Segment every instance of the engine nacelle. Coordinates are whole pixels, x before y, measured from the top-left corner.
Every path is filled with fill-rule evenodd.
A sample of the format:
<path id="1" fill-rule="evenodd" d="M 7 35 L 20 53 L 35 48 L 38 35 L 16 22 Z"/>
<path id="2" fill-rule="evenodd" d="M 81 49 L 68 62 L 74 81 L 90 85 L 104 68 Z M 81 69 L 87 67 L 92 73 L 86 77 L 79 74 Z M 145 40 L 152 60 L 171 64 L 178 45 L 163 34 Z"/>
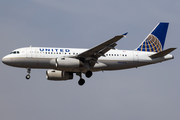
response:
<path id="1" fill-rule="evenodd" d="M 83 64 L 80 60 L 73 58 L 56 58 L 56 67 L 59 68 L 78 68 L 83 66 Z"/>
<path id="2" fill-rule="evenodd" d="M 73 79 L 73 73 L 64 71 L 52 70 L 47 70 L 46 73 L 46 78 L 49 80 L 57 81 L 61 81 L 66 80 Z"/>

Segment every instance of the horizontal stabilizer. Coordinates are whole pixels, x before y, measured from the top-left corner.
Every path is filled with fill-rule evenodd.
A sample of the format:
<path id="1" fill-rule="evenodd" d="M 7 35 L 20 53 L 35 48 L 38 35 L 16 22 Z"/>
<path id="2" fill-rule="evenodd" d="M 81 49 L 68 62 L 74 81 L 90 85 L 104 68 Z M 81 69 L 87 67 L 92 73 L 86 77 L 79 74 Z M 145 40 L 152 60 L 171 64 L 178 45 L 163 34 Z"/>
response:
<path id="1" fill-rule="evenodd" d="M 162 57 L 168 54 L 177 48 L 170 48 L 168 49 L 167 49 L 157 53 L 150 56 L 148 57 L 155 58 Z"/>

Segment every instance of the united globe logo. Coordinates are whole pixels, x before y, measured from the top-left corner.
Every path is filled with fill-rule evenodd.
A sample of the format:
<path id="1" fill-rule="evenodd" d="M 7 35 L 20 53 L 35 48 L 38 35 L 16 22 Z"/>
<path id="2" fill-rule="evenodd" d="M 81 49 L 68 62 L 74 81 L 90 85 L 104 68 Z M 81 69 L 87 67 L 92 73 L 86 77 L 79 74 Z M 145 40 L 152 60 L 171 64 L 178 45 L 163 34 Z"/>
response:
<path id="1" fill-rule="evenodd" d="M 151 34 L 147 37 L 147 39 L 136 49 L 139 51 L 143 51 L 154 52 L 158 52 L 162 51 L 162 46 L 158 38 L 155 36 Z"/>

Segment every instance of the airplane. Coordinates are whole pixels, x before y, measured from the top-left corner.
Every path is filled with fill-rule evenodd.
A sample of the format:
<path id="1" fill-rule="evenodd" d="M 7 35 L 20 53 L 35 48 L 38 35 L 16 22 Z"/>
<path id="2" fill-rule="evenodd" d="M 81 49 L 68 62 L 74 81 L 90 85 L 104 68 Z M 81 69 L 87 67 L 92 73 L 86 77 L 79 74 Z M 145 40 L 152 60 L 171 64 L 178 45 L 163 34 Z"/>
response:
<path id="1" fill-rule="evenodd" d="M 161 22 L 157 24 L 157 25 L 144 40 L 135 50 L 119 50 L 114 48 L 117 44 L 116 42 L 120 40 L 121 38 L 126 37 L 127 33 L 120 35 L 118 35 L 109 40 L 102 43 L 90 49 L 66 48 L 61 48 L 39 47 L 31 47 L 19 48 L 13 51 L 9 54 L 2 58 L 2 62 L 7 65 L 15 67 L 26 68 L 27 72 L 26 79 L 30 79 L 30 75 L 31 69 L 48 69 L 46 72 L 46 77 L 48 80 L 57 81 L 69 80 L 73 79 L 73 73 L 80 77 L 78 83 L 81 87 L 86 81 L 82 78 L 82 72 L 88 78 L 92 77 L 93 72 L 101 71 L 122 70 L 122 69 L 135 68 L 142 66 L 153 64 L 172 59 L 175 57 L 169 53 L 177 48 L 171 48 L 164 50 L 164 45 L 169 24 L 168 22 Z"/>

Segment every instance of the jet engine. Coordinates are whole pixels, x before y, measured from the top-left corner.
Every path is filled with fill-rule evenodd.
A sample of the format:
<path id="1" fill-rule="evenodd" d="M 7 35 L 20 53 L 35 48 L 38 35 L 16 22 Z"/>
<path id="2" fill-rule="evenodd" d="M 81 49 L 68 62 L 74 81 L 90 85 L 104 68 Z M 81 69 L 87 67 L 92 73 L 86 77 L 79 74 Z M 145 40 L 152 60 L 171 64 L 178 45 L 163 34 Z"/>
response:
<path id="1" fill-rule="evenodd" d="M 46 77 L 48 80 L 59 81 L 68 80 L 73 79 L 73 73 L 71 72 L 62 71 L 54 70 L 47 70 L 46 73 Z"/>
<path id="2" fill-rule="evenodd" d="M 55 64 L 57 68 L 78 68 L 83 66 L 83 64 L 80 60 L 73 58 L 56 58 L 55 62 L 56 60 L 56 64 Z"/>

